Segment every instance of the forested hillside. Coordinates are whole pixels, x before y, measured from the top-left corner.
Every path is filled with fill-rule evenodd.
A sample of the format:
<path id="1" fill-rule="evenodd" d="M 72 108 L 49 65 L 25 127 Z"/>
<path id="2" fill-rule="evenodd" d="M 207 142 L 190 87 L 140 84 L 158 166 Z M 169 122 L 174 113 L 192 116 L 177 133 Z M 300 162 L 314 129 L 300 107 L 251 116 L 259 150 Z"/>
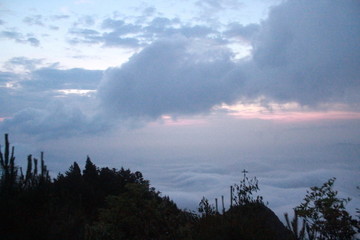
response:
<path id="1" fill-rule="evenodd" d="M 359 230 L 359 222 L 346 212 L 345 205 L 349 200 L 336 197 L 337 192 L 331 189 L 335 179 L 331 179 L 321 187 L 311 188 L 301 205 L 295 208 L 295 218 L 291 221 L 286 214 L 288 223 L 286 228 L 271 210 L 265 204 L 262 197 L 255 194 L 259 190 L 257 178 L 248 178 L 245 172 L 243 179 L 232 187 L 232 204 L 229 210 L 220 211 L 205 198 L 200 201 L 198 213 L 179 209 L 171 199 L 153 188 L 140 172 L 133 172 L 128 169 L 98 168 L 88 156 L 83 171 L 75 161 L 64 174 L 51 178 L 42 153 L 39 160 L 28 155 L 26 170 L 21 169 L 15 162 L 15 148 L 11 147 L 6 133 L 4 146 L 0 150 L 1 179 L 0 184 L 0 235 L 2 240 L 13 239 L 89 240 L 96 239 L 223 239 L 275 239 L 353 239 L 354 234 Z"/>

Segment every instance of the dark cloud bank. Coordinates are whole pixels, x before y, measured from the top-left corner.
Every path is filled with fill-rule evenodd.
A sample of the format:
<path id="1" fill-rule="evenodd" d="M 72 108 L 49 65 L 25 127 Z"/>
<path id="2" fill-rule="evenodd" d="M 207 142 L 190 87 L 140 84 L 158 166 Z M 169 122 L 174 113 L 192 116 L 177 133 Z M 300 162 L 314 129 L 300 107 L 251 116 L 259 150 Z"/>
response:
<path id="1" fill-rule="evenodd" d="M 110 69 L 106 72 L 99 90 L 99 96 L 103 107 L 110 112 L 125 116 L 146 116 L 154 118 L 164 114 L 183 114 L 205 112 L 216 104 L 229 103 L 243 99 L 249 100 L 264 96 L 268 101 L 287 102 L 293 101 L 314 107 L 323 103 L 342 103 L 359 105 L 360 69 L 358 65 L 360 61 L 360 23 L 359 19 L 360 5 L 358 1 L 288 1 L 272 9 L 268 18 L 260 26 L 242 27 L 232 25 L 227 34 L 246 37 L 247 30 L 251 30 L 252 46 L 252 58 L 235 63 L 231 60 L 232 54 L 215 44 L 207 46 L 206 50 L 200 49 L 195 40 L 173 36 L 170 40 L 163 40 L 155 42 L 131 58 L 129 62 L 118 68 Z"/>
<path id="2" fill-rule="evenodd" d="M 360 83 L 359 79 L 360 69 L 357 67 L 360 61 L 360 23 L 359 19 L 360 5 L 359 1 L 322 1 L 289 1 L 275 8 L 271 11 L 268 19 L 262 23 L 261 29 L 254 43 L 253 59 L 256 71 L 252 73 L 252 80 L 256 82 L 254 92 L 259 92 L 277 100 L 290 101 L 295 101 L 305 104 L 311 105 L 322 102 L 359 102 L 358 94 L 354 92 L 359 90 Z"/>
<path id="3" fill-rule="evenodd" d="M 95 91 L 98 85 L 102 75 L 102 71 L 79 69 L 75 69 L 61 70 L 54 67 L 46 67 L 34 70 L 29 74 L 24 76 L 4 72 L 0 73 L 0 81 L 5 84 L 16 84 L 15 88 L 11 89 L 0 86 L 1 99 L 5 104 L 1 110 L 1 117 L 7 118 L 0 124 L 1 130 L 15 134 L 25 134 L 31 136 L 36 136 L 41 139 L 47 139 L 67 137 L 86 134 L 93 134 L 106 129 L 108 124 L 104 119 L 96 117 L 92 111 L 96 104 L 92 93 L 82 95 L 74 94 L 65 94 L 60 91 L 67 90 L 76 90 Z M 12 62 L 19 64 L 28 69 L 33 67 L 39 60 L 23 59 L 19 58 Z"/>
<path id="4" fill-rule="evenodd" d="M 234 94 L 232 89 L 236 89 L 242 83 L 226 79 L 226 73 L 231 71 L 235 66 L 228 56 L 232 54 L 220 48 L 202 52 L 197 52 L 192 45 L 191 40 L 180 37 L 169 41 L 159 41 L 146 48 L 141 52 L 131 58 L 129 62 L 125 64 L 120 68 L 110 69 L 106 72 L 99 90 L 99 96 L 102 101 L 102 105 L 108 112 L 112 112 L 124 117 L 147 117 L 156 118 L 164 114 L 185 114 L 196 113 L 208 110 L 216 104 L 233 100 Z"/>
<path id="5" fill-rule="evenodd" d="M 150 44 L 120 67 L 108 69 L 105 73 L 98 88 L 99 118 L 109 118 L 144 119 L 153 120 L 164 114 L 178 115 L 204 113 L 209 112 L 214 106 L 224 103 L 230 104 L 239 101 L 251 101 L 261 98 L 265 101 L 288 102 L 295 102 L 312 107 L 316 107 L 324 103 L 345 103 L 358 110 L 360 99 L 360 67 L 360 23 L 359 19 L 360 3 L 354 0 L 340 1 L 320 1 L 288 1 L 272 8 L 267 19 L 258 25 L 243 26 L 237 23 L 229 24 L 227 29 L 223 32 L 223 39 L 216 37 L 210 37 L 211 33 L 219 33 L 210 29 L 199 35 L 188 35 L 183 33 L 187 29 L 193 32 L 195 28 L 186 26 L 173 32 L 169 26 L 171 20 L 160 19 L 149 27 L 147 34 L 160 32 L 159 39 Z M 87 89 L 96 89 L 103 72 L 78 69 L 62 70 L 45 68 L 32 71 L 31 79 L 21 83 L 24 90 L 38 91 L 46 86 L 46 91 L 66 88 Z M 233 60 L 234 54 L 225 45 L 229 42 L 226 37 L 246 39 L 253 47 L 251 57 L 237 61 Z M 145 30 L 119 20 L 106 19 L 101 27 L 114 31 L 106 33 L 121 36 L 125 33 L 138 33 Z M 90 29 L 72 29 L 73 33 L 83 37 L 84 41 L 99 41 L 100 34 Z M 6 125 L 11 126 L 17 119 L 7 119 Z"/>

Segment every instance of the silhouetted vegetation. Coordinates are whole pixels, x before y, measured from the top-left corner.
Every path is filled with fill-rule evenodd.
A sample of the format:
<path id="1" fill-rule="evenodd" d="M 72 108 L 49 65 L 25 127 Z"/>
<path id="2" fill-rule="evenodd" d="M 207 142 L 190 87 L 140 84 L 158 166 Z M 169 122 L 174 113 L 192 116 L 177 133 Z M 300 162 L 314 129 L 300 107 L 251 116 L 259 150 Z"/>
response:
<path id="1" fill-rule="evenodd" d="M 234 184 L 230 189 L 232 198 L 230 209 L 222 214 L 219 214 L 216 209 L 219 207 L 209 204 L 208 200 L 204 197 L 199 204 L 199 212 L 202 214 L 195 226 L 193 235 L 195 239 L 210 239 L 233 240 L 234 239 L 281 240 L 293 239 L 290 231 L 283 225 L 275 214 L 264 204 L 262 196 L 254 196 L 255 193 L 259 191 L 258 180 L 255 178 L 250 178 L 246 175 L 247 171 L 243 170 L 243 178 L 238 184 Z"/>
<path id="2" fill-rule="evenodd" d="M 15 164 L 14 147 L 10 147 L 7 133 L 5 139 L 4 151 L 0 148 L 0 165 L 1 169 L 0 190 L 0 235 L 2 240 L 15 239 L 87 240 L 150 239 L 242 239 L 270 240 L 303 239 L 351 239 L 359 225 L 359 221 L 354 219 L 345 211 L 345 204 L 350 200 L 335 197 L 338 192 L 331 190 L 335 179 L 331 179 L 320 188 L 316 187 L 311 188 L 301 205 L 295 208 L 295 215 L 291 222 L 286 214 L 288 229 L 283 225 L 278 218 L 264 203 L 262 196 L 254 196 L 259 190 L 257 178 L 248 178 L 244 169 L 242 181 L 231 187 L 231 207 L 225 212 L 224 204 L 219 214 L 217 200 L 215 206 L 204 197 L 200 202 L 198 210 L 199 214 L 179 209 L 169 197 L 163 196 L 145 180 L 140 172 L 132 172 L 128 169 L 98 168 L 88 156 L 83 171 L 75 161 L 65 173 L 51 180 L 42 152 L 39 160 L 29 155 L 27 159 L 27 167 L 25 172 Z"/>
<path id="3" fill-rule="evenodd" d="M 302 203 L 294 209 L 296 216 L 301 216 L 304 220 L 303 225 L 305 228 L 300 232 L 306 232 L 308 239 L 331 240 L 351 240 L 356 233 L 356 230 L 359 230 L 359 222 L 351 217 L 351 215 L 346 211 L 345 206 L 350 200 L 350 198 L 338 198 L 337 195 L 338 192 L 332 189 L 336 178 L 331 178 L 320 187 L 311 187 L 311 191 L 308 191 Z M 303 239 L 306 237 L 303 233 L 298 237 L 304 236 Z"/>
<path id="4" fill-rule="evenodd" d="M 231 195 L 232 197 L 231 202 L 235 203 L 235 206 L 242 206 L 250 204 L 258 204 L 263 205 L 263 197 L 261 196 L 256 196 L 256 199 L 254 195 L 254 194 L 260 190 L 258 185 L 258 181 L 256 177 L 252 178 L 248 178 L 246 170 L 243 170 L 243 178 L 240 182 L 239 184 L 234 184 L 234 185 L 231 189 L 232 193 Z M 231 203 L 231 207 L 232 206 L 234 205 Z"/>

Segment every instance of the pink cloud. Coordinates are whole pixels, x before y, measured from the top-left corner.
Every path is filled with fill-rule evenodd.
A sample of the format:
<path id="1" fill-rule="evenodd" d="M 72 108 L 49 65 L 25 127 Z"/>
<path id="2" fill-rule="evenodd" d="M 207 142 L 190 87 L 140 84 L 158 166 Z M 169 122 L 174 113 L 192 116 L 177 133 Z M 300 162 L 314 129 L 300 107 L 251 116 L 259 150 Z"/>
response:
<path id="1" fill-rule="evenodd" d="M 278 121 L 287 122 L 300 122 L 309 121 L 330 120 L 349 120 L 360 119 L 360 113 L 356 112 L 333 111 L 325 112 L 267 112 L 256 112 L 248 111 L 250 112 L 243 111 L 245 112 L 233 112 L 228 115 L 241 119 L 258 119 Z"/>
<path id="2" fill-rule="evenodd" d="M 150 124 L 153 125 L 157 125 L 176 126 L 185 126 L 200 125 L 204 125 L 208 123 L 208 121 L 204 118 L 184 118 L 178 119 L 167 115 L 163 115 L 159 121 Z"/>

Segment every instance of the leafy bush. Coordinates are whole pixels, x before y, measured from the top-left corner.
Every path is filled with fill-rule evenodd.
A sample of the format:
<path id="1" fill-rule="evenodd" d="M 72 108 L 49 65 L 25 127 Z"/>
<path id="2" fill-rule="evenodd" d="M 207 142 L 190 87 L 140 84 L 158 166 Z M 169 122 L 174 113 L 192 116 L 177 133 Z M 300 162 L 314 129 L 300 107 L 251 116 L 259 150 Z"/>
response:
<path id="1" fill-rule="evenodd" d="M 295 210 L 298 216 L 303 217 L 305 221 L 307 234 L 309 239 L 326 240 L 351 240 L 356 232 L 355 228 L 359 228 L 359 222 L 353 219 L 350 214 L 346 211 L 345 206 L 350 200 L 350 198 L 337 198 L 337 191 L 333 190 L 333 186 L 336 179 L 335 178 L 331 178 L 320 187 L 310 187 L 311 191 L 308 191 L 303 201 Z"/>

